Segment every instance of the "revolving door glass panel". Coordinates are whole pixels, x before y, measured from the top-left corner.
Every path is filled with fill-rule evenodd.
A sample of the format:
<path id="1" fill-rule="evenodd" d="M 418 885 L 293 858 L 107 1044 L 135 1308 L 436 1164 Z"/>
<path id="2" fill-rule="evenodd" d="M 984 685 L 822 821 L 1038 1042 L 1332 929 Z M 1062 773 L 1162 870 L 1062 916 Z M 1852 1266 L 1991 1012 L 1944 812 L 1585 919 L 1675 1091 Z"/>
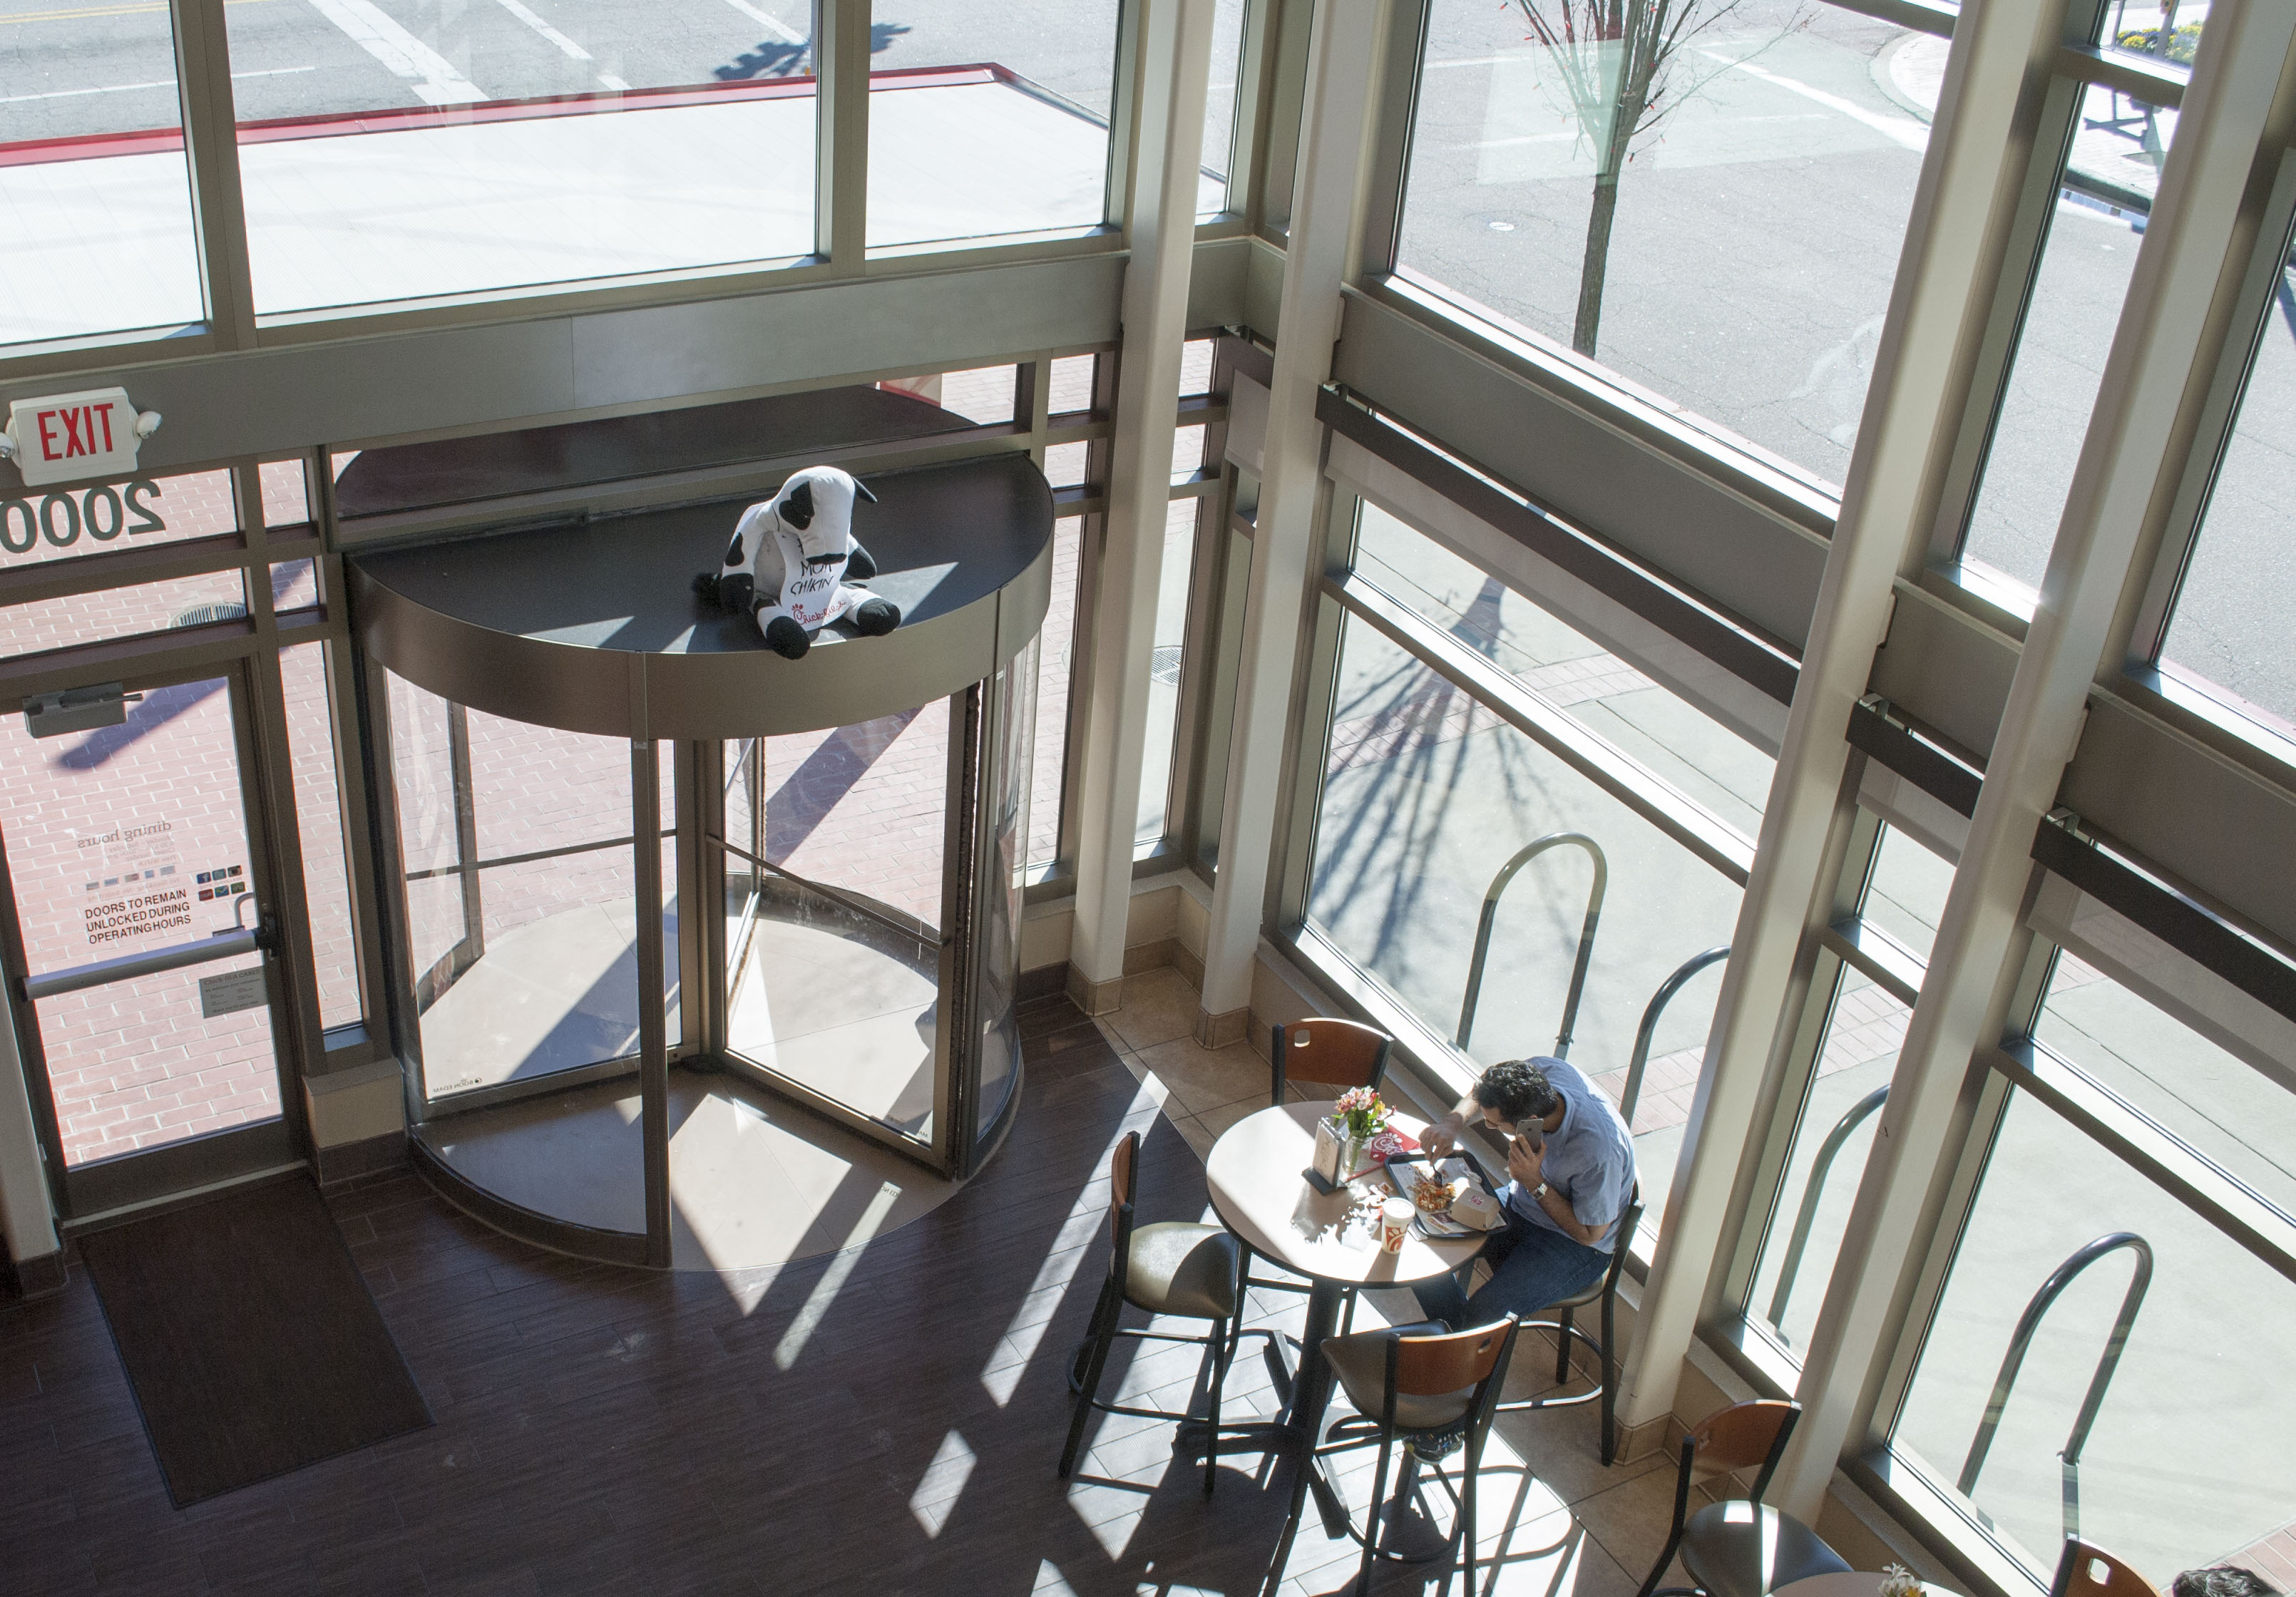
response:
<path id="1" fill-rule="evenodd" d="M 972 1132 L 982 1150 L 995 1136 L 1019 1077 L 1018 981 L 1029 817 L 1039 644 L 1032 639 L 998 675 L 988 697 L 983 823 L 973 1005 L 980 1034 Z"/>
<path id="2" fill-rule="evenodd" d="M 631 744 L 626 740 L 535 726 L 465 708 L 390 675 L 389 710 L 408 947 L 427 1099 L 503 1093 L 636 1059 L 639 1051 L 640 1003 L 636 902 Z M 667 1036 L 678 1043 L 676 870 L 664 870 Z M 667 839 L 675 811 L 668 776 L 675 762 L 662 760 L 661 814 Z"/>
<path id="3" fill-rule="evenodd" d="M 964 703 L 963 695 L 856 725 L 817 732 L 730 741 L 723 745 L 726 1054 L 797 1095 L 932 1149 L 948 1107 L 940 1061 L 947 1056 L 941 999 L 947 919 L 952 707 Z"/>

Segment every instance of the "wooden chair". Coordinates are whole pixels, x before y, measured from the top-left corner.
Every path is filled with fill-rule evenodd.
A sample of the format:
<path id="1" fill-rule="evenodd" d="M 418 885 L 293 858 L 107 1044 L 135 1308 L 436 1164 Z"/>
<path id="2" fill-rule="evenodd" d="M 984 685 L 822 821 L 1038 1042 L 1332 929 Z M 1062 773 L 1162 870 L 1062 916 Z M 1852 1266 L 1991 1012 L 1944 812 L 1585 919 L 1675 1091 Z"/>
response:
<path id="1" fill-rule="evenodd" d="M 1735 1404 L 1710 1415 L 1682 1443 L 1671 1529 L 1664 1550 L 1641 1589 L 1639 1597 L 1655 1597 L 1662 1577 L 1678 1552 L 1693 1585 L 1663 1589 L 1669 1594 L 1702 1593 L 1708 1597 L 1764 1597 L 1775 1588 L 1812 1576 L 1849 1571 L 1849 1567 L 1805 1524 L 1760 1503 L 1801 1411 L 1798 1403 L 1770 1400 Z M 1748 1497 L 1709 1504 L 1692 1514 L 1688 1507 L 1693 1472 L 1702 1468 L 1710 1472 L 1728 1473 L 1759 1468 Z"/>
<path id="2" fill-rule="evenodd" d="M 2074 1536 L 2066 1538 L 2049 1597 L 2160 1597 L 2160 1593 L 2144 1577 L 2114 1556 Z"/>
<path id="3" fill-rule="evenodd" d="M 1365 1548 L 1355 1593 L 1366 1593 L 1379 1547 L 1392 1450 L 1397 1441 L 1450 1435 L 1464 1427 L 1464 1466 L 1456 1487 L 1435 1461 L 1421 1460 L 1421 1472 L 1433 1475 L 1453 1502 L 1464 1576 L 1462 1591 L 1473 1593 L 1477 1541 L 1474 1485 L 1516 1337 L 1518 1318 L 1511 1314 L 1499 1322 L 1452 1333 L 1440 1322 L 1427 1322 L 1326 1339 L 1322 1346 L 1336 1383 L 1359 1412 L 1323 1430 L 1320 1414 L 1312 1417 L 1312 1429 L 1324 1439 L 1299 1462 L 1270 1581 L 1279 1580 L 1291 1551 L 1317 1459 L 1376 1444 L 1379 1451 L 1364 1529 L 1349 1523 L 1349 1533 Z"/>
<path id="4" fill-rule="evenodd" d="M 1281 1107 L 1286 1102 L 1286 1086 L 1297 1083 L 1334 1089 L 1332 1097 L 1357 1086 L 1382 1087 L 1392 1045 L 1392 1037 L 1373 1028 L 1349 1020 L 1332 1018 L 1308 1018 L 1286 1026 L 1275 1026 L 1272 1032 L 1271 1106 Z M 1295 1278 L 1252 1276 L 1250 1273 L 1254 1256 L 1247 1245 L 1242 1255 L 1244 1286 L 1300 1293 L 1310 1291 L 1309 1284 Z M 1346 1292 L 1343 1332 L 1351 1330 L 1357 1291 Z"/>
<path id="5" fill-rule="evenodd" d="M 1140 1141 L 1136 1131 L 1122 1138 L 1111 1159 L 1110 1230 L 1112 1245 L 1109 1275 L 1095 1308 L 1088 1333 L 1074 1361 L 1074 1413 L 1058 1470 L 1063 1479 L 1072 1473 L 1093 1411 L 1185 1422 L 1191 1415 L 1101 1402 L 1096 1394 L 1112 1344 L 1119 1338 L 1201 1344 L 1205 1348 L 1199 1379 L 1208 1390 L 1204 1495 L 1210 1496 L 1216 1481 L 1221 1391 L 1235 1344 L 1230 1328 L 1239 1322 L 1242 1299 L 1239 1243 L 1222 1227 L 1183 1221 L 1136 1224 L 1133 1197 Z M 1164 1316 L 1208 1320 L 1211 1326 L 1204 1337 L 1119 1326 L 1127 1305 Z"/>
<path id="6" fill-rule="evenodd" d="M 1617 1228 L 1611 1264 L 1597 1281 L 1572 1296 L 1547 1306 L 1557 1313 L 1557 1319 L 1526 1321 L 1524 1328 L 1554 1330 L 1558 1346 L 1554 1380 L 1559 1384 L 1570 1379 L 1570 1356 L 1574 1341 L 1589 1348 L 1600 1362 L 1600 1384 L 1589 1391 L 1558 1396 L 1550 1396 L 1500 1405 L 1500 1413 L 1576 1405 L 1599 1400 L 1601 1406 L 1600 1458 L 1607 1467 L 1616 1457 L 1617 1339 L 1615 1332 L 1615 1306 L 1619 1284 L 1643 1211 L 1638 1185 L 1632 1191 Z M 1599 1340 L 1575 1323 L 1576 1311 L 1599 1304 L 1602 1332 Z"/>

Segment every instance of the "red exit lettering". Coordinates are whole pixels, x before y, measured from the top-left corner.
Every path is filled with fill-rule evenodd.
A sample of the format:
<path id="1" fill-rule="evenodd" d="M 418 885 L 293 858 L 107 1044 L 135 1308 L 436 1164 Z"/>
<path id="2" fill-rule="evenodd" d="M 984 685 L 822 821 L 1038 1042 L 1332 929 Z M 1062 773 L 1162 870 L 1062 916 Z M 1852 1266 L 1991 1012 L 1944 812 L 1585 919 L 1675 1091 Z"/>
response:
<path id="1" fill-rule="evenodd" d="M 67 407 L 37 412 L 36 419 L 44 457 L 52 462 L 79 456 L 111 453 L 114 450 L 111 418 L 115 404 L 107 402 L 100 405 Z M 57 425 L 60 421 L 62 429 L 62 449 L 58 448 Z M 98 445 L 99 429 L 102 440 Z"/>

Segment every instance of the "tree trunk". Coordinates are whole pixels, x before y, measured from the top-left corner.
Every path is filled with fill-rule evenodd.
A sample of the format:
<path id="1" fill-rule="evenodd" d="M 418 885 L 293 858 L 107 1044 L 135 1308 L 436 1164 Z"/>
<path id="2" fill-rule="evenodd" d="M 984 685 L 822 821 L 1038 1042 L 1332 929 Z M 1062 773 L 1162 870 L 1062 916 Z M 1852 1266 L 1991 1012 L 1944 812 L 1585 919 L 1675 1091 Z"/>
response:
<path id="1" fill-rule="evenodd" d="M 1599 160 L 1590 209 L 1572 342 L 1575 351 L 1590 358 L 1595 356 L 1620 179 L 1630 152 L 1633 137 L 1647 109 L 1647 95 L 1656 63 L 1644 61 L 1636 30 L 1645 20 L 1643 3 L 1630 4 L 1617 95 Z"/>
<path id="2" fill-rule="evenodd" d="M 1597 175 L 1590 207 L 1572 342 L 1574 350 L 1590 358 L 1595 357 L 1607 266 L 1607 258 L 1618 196 L 1618 177 L 1614 170 Z"/>

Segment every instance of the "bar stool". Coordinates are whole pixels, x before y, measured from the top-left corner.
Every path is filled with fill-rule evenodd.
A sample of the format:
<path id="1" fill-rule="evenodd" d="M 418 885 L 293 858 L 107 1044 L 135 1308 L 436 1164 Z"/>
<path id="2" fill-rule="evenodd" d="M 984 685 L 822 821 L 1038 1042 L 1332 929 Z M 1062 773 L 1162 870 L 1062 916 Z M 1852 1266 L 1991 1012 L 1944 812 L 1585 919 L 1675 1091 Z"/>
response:
<path id="1" fill-rule="evenodd" d="M 1778 1587 L 1812 1576 L 1849 1571 L 1850 1567 L 1801 1521 L 1760 1503 L 1801 1411 L 1798 1403 L 1769 1400 L 1735 1404 L 1715 1413 L 1683 1439 L 1672 1523 L 1667 1544 L 1637 1597 L 1654 1597 L 1660 1579 L 1678 1550 L 1693 1585 L 1665 1588 L 1667 1594 L 1702 1593 L 1708 1597 L 1765 1597 Z M 1690 1515 L 1688 1499 L 1694 1469 L 1702 1464 L 1710 1470 L 1730 1472 L 1760 1467 L 1748 1498 L 1709 1504 Z"/>
<path id="2" fill-rule="evenodd" d="M 1578 1293 L 1547 1306 L 1558 1312 L 1556 1319 L 1526 1321 L 1523 1328 L 1554 1330 L 1558 1343 L 1555 1380 L 1559 1384 L 1568 1380 L 1573 1340 L 1588 1347 L 1600 1361 L 1601 1384 L 1587 1392 L 1500 1404 L 1499 1413 L 1577 1405 L 1598 1399 L 1601 1405 L 1601 1462 L 1609 1467 L 1616 1456 L 1615 1406 L 1617 1386 L 1615 1305 L 1619 1285 L 1643 1211 L 1638 1184 L 1632 1192 L 1619 1223 L 1611 1264 L 1597 1281 Z M 1599 1303 L 1602 1331 L 1599 1341 L 1574 1323 L 1576 1311 Z"/>
<path id="3" fill-rule="evenodd" d="M 1109 1275 L 1098 1299 L 1086 1339 L 1078 1351 L 1082 1372 L 1073 1380 L 1075 1408 L 1058 1471 L 1062 1479 L 1072 1474 L 1092 1411 L 1182 1422 L 1190 1415 L 1100 1401 L 1096 1396 L 1110 1350 L 1118 1338 L 1201 1344 L 1205 1347 L 1199 1380 L 1208 1377 L 1209 1413 L 1206 1437 L 1204 1495 L 1211 1495 L 1216 1481 L 1221 1391 L 1235 1343 L 1230 1328 L 1240 1320 L 1240 1245 L 1223 1227 L 1203 1224 L 1171 1222 L 1135 1224 L 1133 1194 L 1141 1136 L 1128 1133 L 1111 1155 L 1110 1224 L 1112 1245 Z M 1119 1326 L 1127 1304 L 1160 1315 L 1209 1320 L 1211 1327 L 1203 1337 Z"/>
<path id="4" fill-rule="evenodd" d="M 1464 1424 L 1463 1486 L 1455 1488 L 1436 1461 L 1421 1461 L 1453 1501 L 1464 1567 L 1464 1591 L 1473 1593 L 1476 1544 L 1474 1483 L 1516 1337 L 1518 1317 L 1510 1314 L 1498 1322 L 1452 1333 L 1441 1322 L 1429 1321 L 1327 1339 L 1321 1344 L 1335 1380 L 1359 1412 L 1323 1430 L 1319 1413 L 1311 1429 L 1325 1438 L 1300 1457 L 1270 1580 L 1279 1579 L 1292 1547 L 1313 1470 L 1324 1456 L 1376 1444 L 1379 1448 L 1365 1529 L 1358 1532 L 1351 1519 L 1347 1530 L 1365 1549 L 1355 1593 L 1366 1593 L 1374 1560 L 1382 1556 L 1378 1541 L 1394 1442 L 1454 1434 Z"/>
<path id="5" fill-rule="evenodd" d="M 1344 1090 L 1359 1086 L 1382 1087 L 1392 1045 L 1392 1037 L 1368 1026 L 1336 1018 L 1308 1018 L 1288 1026 L 1275 1026 L 1272 1032 L 1271 1106 L 1281 1108 L 1286 1101 L 1286 1085 L 1297 1081 Z M 1247 1245 L 1242 1247 L 1243 1286 L 1306 1294 L 1312 1289 L 1300 1280 L 1249 1274 L 1254 1254 Z M 1357 1291 L 1350 1288 L 1344 1296 L 1343 1335 L 1351 1329 Z"/>

